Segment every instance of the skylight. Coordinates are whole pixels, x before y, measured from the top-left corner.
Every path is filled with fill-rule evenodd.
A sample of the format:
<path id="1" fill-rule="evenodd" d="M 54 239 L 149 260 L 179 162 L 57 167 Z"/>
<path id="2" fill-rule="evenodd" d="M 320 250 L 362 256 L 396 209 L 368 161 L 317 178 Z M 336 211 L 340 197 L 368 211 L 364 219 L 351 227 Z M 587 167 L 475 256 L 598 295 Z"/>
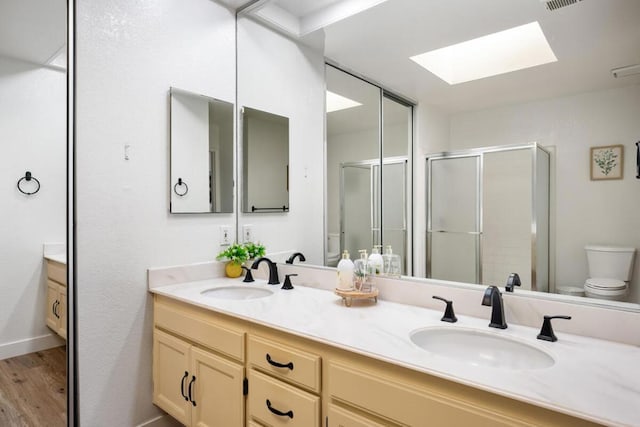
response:
<path id="1" fill-rule="evenodd" d="M 363 105 L 360 103 L 345 97 L 337 94 L 330 91 L 326 91 L 326 112 L 328 113 L 355 107 Z"/>
<path id="2" fill-rule="evenodd" d="M 533 22 L 528 24 L 516 27 L 410 57 L 414 61 L 443 80 L 451 85 L 489 77 L 558 61 L 544 35 L 538 22 Z"/>

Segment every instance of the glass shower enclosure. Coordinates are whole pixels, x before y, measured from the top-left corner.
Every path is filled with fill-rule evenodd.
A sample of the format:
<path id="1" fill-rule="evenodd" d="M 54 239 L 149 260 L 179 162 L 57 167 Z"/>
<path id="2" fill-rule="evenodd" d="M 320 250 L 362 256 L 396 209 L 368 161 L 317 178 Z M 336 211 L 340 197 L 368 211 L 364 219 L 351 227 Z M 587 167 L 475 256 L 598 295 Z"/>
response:
<path id="1" fill-rule="evenodd" d="M 547 292 L 549 285 L 549 227 L 550 157 L 547 151 L 535 143 L 527 144 L 491 147 L 440 153 L 427 156 L 427 197 L 426 274 L 430 278 L 488 285 L 504 285 L 510 273 L 519 273 L 523 289 Z"/>

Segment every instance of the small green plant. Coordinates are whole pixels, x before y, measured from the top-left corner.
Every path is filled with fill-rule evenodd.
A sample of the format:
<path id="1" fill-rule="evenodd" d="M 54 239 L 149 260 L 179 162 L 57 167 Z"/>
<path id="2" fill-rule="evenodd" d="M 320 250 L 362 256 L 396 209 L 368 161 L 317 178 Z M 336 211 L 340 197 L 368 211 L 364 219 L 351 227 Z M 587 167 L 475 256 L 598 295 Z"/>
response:
<path id="1" fill-rule="evenodd" d="M 613 149 L 607 149 L 601 151 L 596 154 L 594 160 L 605 176 L 609 175 L 609 174 L 617 165 L 617 160 L 618 155 L 614 153 Z"/>
<path id="2" fill-rule="evenodd" d="M 237 264 L 241 264 L 250 259 L 258 258 L 264 256 L 266 251 L 265 246 L 259 243 L 248 242 L 243 244 L 234 243 L 217 255 L 216 259 L 220 261 L 223 260 L 229 261 Z"/>
<path id="3" fill-rule="evenodd" d="M 249 258 L 249 259 L 253 259 L 257 258 L 262 257 L 265 255 L 266 250 L 265 246 L 259 243 L 248 242 L 244 244 L 244 246 L 247 251 Z"/>
<path id="4" fill-rule="evenodd" d="M 216 258 L 218 260 L 226 260 L 233 263 L 237 264 L 241 264 L 250 258 L 247 250 L 245 246 L 240 244 L 234 243 L 224 250 L 219 253 Z"/>

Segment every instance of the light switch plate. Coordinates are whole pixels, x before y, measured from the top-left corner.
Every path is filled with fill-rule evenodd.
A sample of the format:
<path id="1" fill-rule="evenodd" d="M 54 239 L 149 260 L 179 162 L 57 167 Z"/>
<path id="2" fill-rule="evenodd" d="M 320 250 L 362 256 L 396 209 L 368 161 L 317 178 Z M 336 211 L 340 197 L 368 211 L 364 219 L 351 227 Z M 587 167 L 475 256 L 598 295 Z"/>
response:
<path id="1" fill-rule="evenodd" d="M 220 226 L 220 245 L 223 246 L 229 246 L 231 243 L 232 238 L 231 235 L 231 227 L 227 225 L 222 225 L 224 226 Z"/>
<path id="2" fill-rule="evenodd" d="M 243 225 L 243 241 L 244 243 L 249 242 L 253 242 L 253 226 L 248 224 L 244 224 L 246 225 Z"/>

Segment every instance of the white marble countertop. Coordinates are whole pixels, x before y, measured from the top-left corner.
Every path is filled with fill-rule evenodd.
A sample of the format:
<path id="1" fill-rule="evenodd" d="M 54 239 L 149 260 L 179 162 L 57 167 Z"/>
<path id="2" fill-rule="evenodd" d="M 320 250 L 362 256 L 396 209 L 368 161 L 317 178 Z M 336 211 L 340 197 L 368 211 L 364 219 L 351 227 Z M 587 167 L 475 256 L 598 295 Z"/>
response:
<path id="1" fill-rule="evenodd" d="M 487 320 L 458 314 L 458 323 L 450 324 L 440 321 L 443 312 L 385 301 L 373 305 L 345 307 L 338 296 L 331 292 L 298 285 L 291 291 L 280 290 L 280 286 L 268 286 L 264 280 L 257 280 L 252 284 L 245 284 L 239 279 L 218 278 L 156 287 L 151 292 L 340 348 L 487 391 L 607 425 L 640 426 L 640 348 L 586 337 L 556 332 L 559 341 L 553 343 L 537 340 L 538 329 L 512 324 L 505 330 L 489 328 Z M 555 364 L 549 368 L 521 370 L 475 366 L 469 363 L 432 354 L 416 346 L 409 338 L 411 332 L 426 327 L 471 328 L 502 336 L 510 337 L 535 347 L 553 357 Z M 230 285 L 248 286 L 271 289 L 275 294 L 266 298 L 243 300 L 225 300 L 203 296 L 201 292 L 211 288 Z"/>

